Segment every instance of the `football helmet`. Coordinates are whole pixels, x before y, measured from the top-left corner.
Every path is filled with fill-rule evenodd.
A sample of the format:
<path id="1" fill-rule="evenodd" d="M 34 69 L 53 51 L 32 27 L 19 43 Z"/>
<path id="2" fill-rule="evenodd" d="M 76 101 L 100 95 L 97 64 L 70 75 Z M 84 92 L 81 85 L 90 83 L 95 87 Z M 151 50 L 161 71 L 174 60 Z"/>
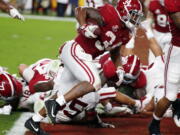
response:
<path id="1" fill-rule="evenodd" d="M 116 8 L 119 14 L 120 18 L 125 24 L 128 28 L 132 29 L 136 27 L 135 26 L 139 25 L 143 16 L 142 7 L 142 6 L 139 0 L 119 0 L 117 4 L 117 7 Z"/>
<path id="2" fill-rule="evenodd" d="M 6 72 L 2 73 L 0 73 L 0 97 L 7 97 L 5 98 L 10 97 L 12 97 L 16 95 L 20 95 L 22 92 L 21 93 L 22 89 L 22 84 L 14 77 Z"/>
<path id="3" fill-rule="evenodd" d="M 122 66 L 124 70 L 125 74 L 124 72 L 124 78 L 123 82 L 126 84 L 129 84 L 133 82 L 139 77 L 140 73 L 140 58 L 139 60 L 138 56 L 134 55 L 129 55 L 127 56 L 122 58 Z"/>

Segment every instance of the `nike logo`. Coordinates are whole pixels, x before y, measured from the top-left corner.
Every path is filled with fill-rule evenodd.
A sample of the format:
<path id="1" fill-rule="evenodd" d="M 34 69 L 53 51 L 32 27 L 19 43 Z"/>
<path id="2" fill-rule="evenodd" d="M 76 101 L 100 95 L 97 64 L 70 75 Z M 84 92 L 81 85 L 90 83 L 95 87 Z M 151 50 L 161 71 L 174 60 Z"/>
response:
<path id="1" fill-rule="evenodd" d="M 39 128 L 35 128 L 31 122 L 30 124 L 35 131 L 38 132 Z"/>
<path id="2" fill-rule="evenodd" d="M 52 117 L 56 117 L 53 112 L 54 108 L 53 110 L 53 106 L 52 105 L 51 113 Z"/>

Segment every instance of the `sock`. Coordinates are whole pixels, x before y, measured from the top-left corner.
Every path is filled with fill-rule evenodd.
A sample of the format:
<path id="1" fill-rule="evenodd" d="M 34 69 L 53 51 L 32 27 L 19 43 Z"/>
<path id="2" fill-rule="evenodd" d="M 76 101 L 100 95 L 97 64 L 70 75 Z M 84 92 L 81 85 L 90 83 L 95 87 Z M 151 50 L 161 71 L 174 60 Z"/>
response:
<path id="1" fill-rule="evenodd" d="M 39 122 L 45 117 L 41 116 L 39 113 L 35 113 L 37 114 L 33 115 L 32 119 L 34 120 L 32 121 Z"/>
<path id="2" fill-rule="evenodd" d="M 60 95 L 56 100 L 57 103 L 61 106 L 65 105 L 66 103 L 66 102 L 63 95 Z"/>
<path id="3" fill-rule="evenodd" d="M 153 113 L 153 116 L 154 120 L 159 121 L 162 119 L 163 118 L 161 118 L 157 116 Z"/>

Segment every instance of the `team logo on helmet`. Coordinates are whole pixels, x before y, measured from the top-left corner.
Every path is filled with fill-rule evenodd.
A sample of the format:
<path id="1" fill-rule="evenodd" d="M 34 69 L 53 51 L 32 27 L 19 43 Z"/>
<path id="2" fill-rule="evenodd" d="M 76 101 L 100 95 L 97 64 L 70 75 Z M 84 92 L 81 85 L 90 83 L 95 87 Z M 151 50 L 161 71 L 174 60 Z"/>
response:
<path id="1" fill-rule="evenodd" d="M 125 72 L 124 77 L 124 83 L 128 84 L 131 83 L 137 79 L 140 74 L 140 62 L 139 58 L 135 55 L 130 55 L 128 56 L 124 58 L 123 57 L 122 64 L 123 68 Z"/>

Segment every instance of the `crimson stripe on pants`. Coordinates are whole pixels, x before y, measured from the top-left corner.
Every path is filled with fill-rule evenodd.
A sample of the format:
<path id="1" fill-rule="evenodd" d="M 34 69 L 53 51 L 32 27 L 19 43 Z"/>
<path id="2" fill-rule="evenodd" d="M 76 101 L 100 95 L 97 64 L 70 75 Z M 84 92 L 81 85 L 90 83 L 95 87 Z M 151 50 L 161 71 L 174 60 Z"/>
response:
<path id="1" fill-rule="evenodd" d="M 170 58 L 171 52 L 173 48 L 173 46 L 172 44 L 168 50 L 167 60 L 166 61 L 164 75 L 164 84 L 165 86 L 164 91 L 166 97 L 167 82 L 168 69 L 169 65 Z"/>
<path id="2" fill-rule="evenodd" d="M 93 84 L 94 84 L 94 79 L 95 81 L 94 76 L 88 66 L 81 60 L 80 60 L 76 54 L 76 51 L 77 43 L 74 42 L 71 47 L 71 54 L 72 56 L 75 60 L 84 70 L 87 74 L 90 80 L 90 83 Z"/>

